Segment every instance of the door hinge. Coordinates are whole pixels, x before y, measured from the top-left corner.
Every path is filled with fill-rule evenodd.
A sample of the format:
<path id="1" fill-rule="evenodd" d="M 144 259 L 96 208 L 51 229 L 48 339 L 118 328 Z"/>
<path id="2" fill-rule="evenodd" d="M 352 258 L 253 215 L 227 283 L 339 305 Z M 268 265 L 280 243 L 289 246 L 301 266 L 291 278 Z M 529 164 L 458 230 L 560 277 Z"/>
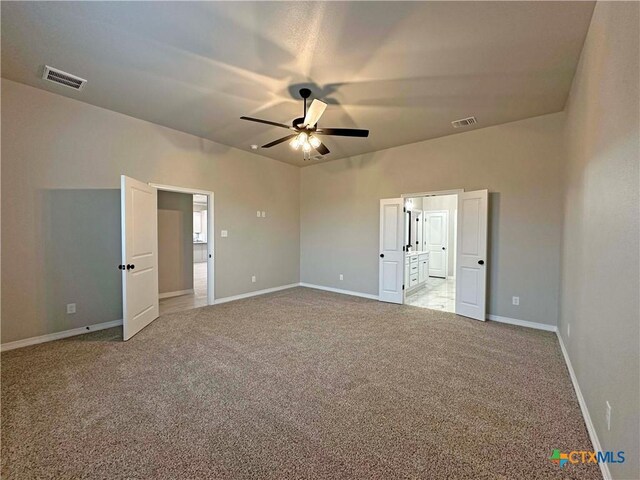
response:
<path id="1" fill-rule="evenodd" d="M 404 252 L 405 251 L 405 247 L 403 244 L 402 251 Z"/>
<path id="2" fill-rule="evenodd" d="M 406 213 L 407 209 L 406 211 L 406 207 L 403 207 L 403 213 Z"/>
<path id="3" fill-rule="evenodd" d="M 402 290 L 405 290 L 405 286 L 404 283 L 402 286 Z"/>

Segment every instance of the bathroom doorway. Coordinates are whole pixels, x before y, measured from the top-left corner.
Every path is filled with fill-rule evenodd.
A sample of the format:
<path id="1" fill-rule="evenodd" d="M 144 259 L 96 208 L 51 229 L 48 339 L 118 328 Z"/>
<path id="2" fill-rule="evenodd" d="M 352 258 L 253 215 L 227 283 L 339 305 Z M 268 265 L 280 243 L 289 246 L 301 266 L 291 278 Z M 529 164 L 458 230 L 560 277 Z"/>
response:
<path id="1" fill-rule="evenodd" d="M 456 292 L 455 272 L 456 246 L 457 207 L 458 199 L 456 193 L 445 195 L 426 195 L 405 198 L 405 241 L 406 245 L 405 260 L 405 304 L 418 307 L 451 312 L 455 312 Z"/>

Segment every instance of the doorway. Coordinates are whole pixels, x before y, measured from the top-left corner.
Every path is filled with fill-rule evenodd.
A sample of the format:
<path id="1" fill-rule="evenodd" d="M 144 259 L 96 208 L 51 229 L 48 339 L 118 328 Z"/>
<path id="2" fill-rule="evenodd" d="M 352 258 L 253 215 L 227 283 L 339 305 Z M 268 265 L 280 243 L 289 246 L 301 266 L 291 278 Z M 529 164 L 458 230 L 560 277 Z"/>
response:
<path id="1" fill-rule="evenodd" d="M 401 195 L 402 198 L 380 199 L 379 301 L 409 305 L 450 312 L 480 320 L 486 320 L 486 273 L 488 210 L 488 190 L 466 192 L 460 190 Z"/>
<path id="2" fill-rule="evenodd" d="M 404 303 L 418 307 L 451 312 L 455 312 L 455 265 L 456 248 L 455 229 L 457 213 L 457 194 L 405 197 L 405 224 L 409 225 L 405 232 L 406 239 Z"/>
<path id="3" fill-rule="evenodd" d="M 159 314 L 164 315 L 193 309 L 213 304 L 213 253 L 212 216 L 213 197 L 211 192 L 203 192 L 183 188 L 158 185 L 158 270 L 158 282 Z"/>

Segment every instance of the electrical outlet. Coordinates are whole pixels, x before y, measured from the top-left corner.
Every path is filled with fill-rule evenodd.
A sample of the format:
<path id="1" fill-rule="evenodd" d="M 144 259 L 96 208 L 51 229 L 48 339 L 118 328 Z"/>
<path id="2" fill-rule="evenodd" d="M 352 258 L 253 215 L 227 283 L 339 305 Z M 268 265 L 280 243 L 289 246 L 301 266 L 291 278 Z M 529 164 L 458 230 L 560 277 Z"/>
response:
<path id="1" fill-rule="evenodd" d="M 251 277 L 251 279 L 252 283 L 256 283 L 256 277 L 255 275 Z"/>
<path id="2" fill-rule="evenodd" d="M 76 312 L 76 304 L 74 303 L 69 303 L 71 304 L 67 304 L 66 307 L 67 314 L 75 314 Z"/>
<path id="3" fill-rule="evenodd" d="M 513 296 L 512 299 L 512 304 L 518 306 L 519 306 L 520 302 L 520 300 L 519 296 Z"/>
<path id="4" fill-rule="evenodd" d="M 611 415 L 612 411 L 610 403 L 607 400 L 606 403 L 606 418 L 607 428 L 610 432 L 611 426 Z"/>
<path id="5" fill-rule="evenodd" d="M 339 276 L 339 280 L 342 280 L 340 281 L 344 280 L 344 278 L 343 274 L 340 274 Z"/>
<path id="6" fill-rule="evenodd" d="M 567 337 L 570 338 L 570 324 L 571 323 L 567 324 Z"/>
<path id="7" fill-rule="evenodd" d="M 266 218 L 266 213 L 267 212 L 263 211 L 261 213 L 262 218 Z"/>
<path id="8" fill-rule="evenodd" d="M 261 212 L 259 211 L 257 211 L 257 217 L 260 218 L 261 216 Z"/>
<path id="9" fill-rule="evenodd" d="M 228 231 L 226 230 L 222 230 L 221 233 L 221 237 L 228 237 Z"/>

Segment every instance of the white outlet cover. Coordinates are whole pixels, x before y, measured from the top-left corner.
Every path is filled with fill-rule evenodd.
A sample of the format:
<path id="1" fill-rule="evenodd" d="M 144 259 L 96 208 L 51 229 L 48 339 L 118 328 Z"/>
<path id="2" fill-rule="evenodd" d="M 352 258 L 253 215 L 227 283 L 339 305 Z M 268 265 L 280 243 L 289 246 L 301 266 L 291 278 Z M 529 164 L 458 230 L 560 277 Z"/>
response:
<path id="1" fill-rule="evenodd" d="M 512 299 L 512 304 L 518 306 L 519 304 L 519 299 L 520 301 L 519 297 L 515 296 L 513 296 Z"/>
<path id="2" fill-rule="evenodd" d="M 344 278 L 343 274 L 340 274 L 339 277 L 340 280 L 344 280 Z"/>
<path id="3" fill-rule="evenodd" d="M 221 233 L 221 237 L 228 237 L 228 231 L 226 230 L 222 230 Z"/>
<path id="4" fill-rule="evenodd" d="M 76 312 L 76 304 L 74 303 L 69 303 L 71 304 L 67 304 L 66 308 L 67 312 L 67 314 L 75 314 Z"/>
<path id="5" fill-rule="evenodd" d="M 609 402 L 607 400 L 606 402 L 606 417 L 607 429 L 610 430 L 611 428 L 611 406 Z"/>

